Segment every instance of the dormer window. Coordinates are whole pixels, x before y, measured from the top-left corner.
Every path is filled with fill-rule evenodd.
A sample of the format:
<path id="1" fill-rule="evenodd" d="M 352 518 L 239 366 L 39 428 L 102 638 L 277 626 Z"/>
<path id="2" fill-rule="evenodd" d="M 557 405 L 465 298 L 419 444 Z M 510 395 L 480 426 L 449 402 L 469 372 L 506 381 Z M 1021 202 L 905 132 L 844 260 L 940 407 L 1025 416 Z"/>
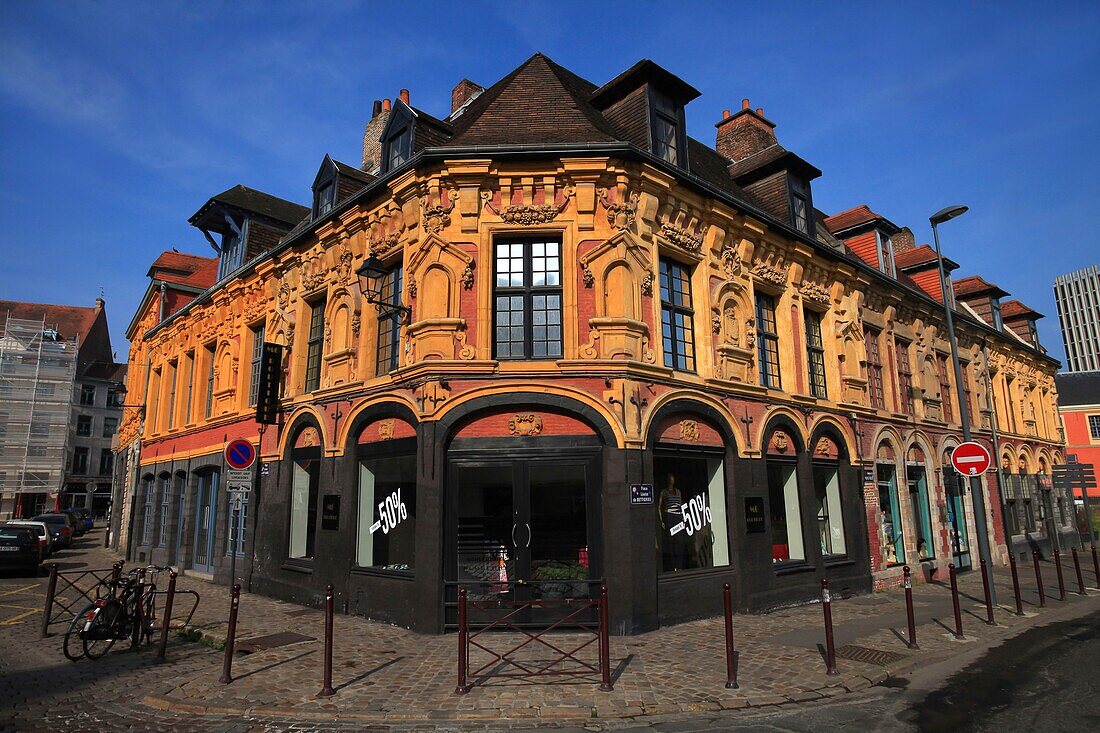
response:
<path id="1" fill-rule="evenodd" d="M 335 205 L 335 194 L 336 190 L 335 181 L 331 179 L 320 186 L 315 193 L 315 202 L 314 204 L 315 216 L 319 217 L 324 215 L 331 211 Z"/>
<path id="2" fill-rule="evenodd" d="M 993 297 L 990 300 L 991 315 L 993 327 L 998 331 L 1003 330 L 1003 326 L 1000 303 L 998 298 Z"/>
<path id="3" fill-rule="evenodd" d="M 401 131 L 389 139 L 386 143 L 386 170 L 392 170 L 398 167 L 405 162 L 411 157 L 412 139 L 412 130 L 410 126 Z"/>
<path id="4" fill-rule="evenodd" d="M 892 240 L 890 236 L 881 230 L 876 230 L 879 270 L 887 275 L 894 276 L 895 272 L 894 253 Z"/>
<path id="5" fill-rule="evenodd" d="M 805 181 L 794 175 L 789 175 L 791 222 L 795 229 L 807 235 L 811 234 L 811 218 L 812 204 L 810 198 L 809 188 Z"/>
<path id="6" fill-rule="evenodd" d="M 244 263 L 245 245 L 245 237 L 244 232 L 247 219 L 239 225 L 232 217 L 226 215 L 225 219 L 230 228 L 222 234 L 219 255 L 219 267 L 218 276 L 219 280 L 235 272 Z"/>
<path id="7" fill-rule="evenodd" d="M 657 156 L 674 165 L 681 165 L 683 144 L 682 137 L 683 124 L 681 119 L 683 110 L 661 93 L 652 90 L 652 112 L 653 151 Z"/>

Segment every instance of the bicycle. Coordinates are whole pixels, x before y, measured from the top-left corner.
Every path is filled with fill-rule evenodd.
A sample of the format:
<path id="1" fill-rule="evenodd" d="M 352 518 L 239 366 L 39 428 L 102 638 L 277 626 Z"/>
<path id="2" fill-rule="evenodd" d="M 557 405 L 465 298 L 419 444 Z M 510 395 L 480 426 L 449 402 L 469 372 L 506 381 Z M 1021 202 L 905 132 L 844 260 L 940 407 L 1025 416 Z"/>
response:
<path id="1" fill-rule="evenodd" d="M 97 660 L 107 653 L 116 641 L 129 638 L 131 642 L 131 649 L 151 641 L 156 628 L 156 575 L 171 568 L 150 565 L 144 568 L 136 568 L 130 571 L 125 578 L 111 584 L 112 593 L 107 597 L 98 599 L 73 620 L 82 619 L 83 623 L 76 626 L 78 636 L 82 642 L 83 655 L 92 660 Z M 71 624 L 65 640 L 66 656 L 72 658 L 69 654 L 70 636 L 75 627 Z"/>

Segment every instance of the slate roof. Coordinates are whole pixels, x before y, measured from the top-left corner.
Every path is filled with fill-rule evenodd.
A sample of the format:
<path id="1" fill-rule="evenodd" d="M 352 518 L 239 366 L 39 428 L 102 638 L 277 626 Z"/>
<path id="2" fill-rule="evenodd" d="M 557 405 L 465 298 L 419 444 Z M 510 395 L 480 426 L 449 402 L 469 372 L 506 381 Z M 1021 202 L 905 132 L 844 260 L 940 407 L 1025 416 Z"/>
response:
<path id="1" fill-rule="evenodd" d="M 309 208 L 263 192 L 239 184 L 211 198 L 189 220 L 193 225 L 199 220 L 211 204 L 215 202 L 235 207 L 242 210 L 262 215 L 291 227 L 310 212 Z"/>
<path id="2" fill-rule="evenodd" d="M 1059 407 L 1082 405 L 1093 405 L 1100 404 L 1100 371 L 1084 371 L 1055 374 L 1055 378 L 1058 394 L 1058 403 Z"/>
<path id="3" fill-rule="evenodd" d="M 127 364 L 123 363 L 111 363 L 95 362 L 90 364 L 81 372 L 80 376 L 89 379 L 95 379 L 124 383 L 127 370 Z"/>
<path id="4" fill-rule="evenodd" d="M 956 296 L 960 298 L 982 294 L 988 294 L 992 297 L 1003 297 L 1010 294 L 1004 291 L 994 284 L 984 280 L 981 276 L 973 275 L 958 280 L 953 283 L 953 289 Z"/>
<path id="5" fill-rule="evenodd" d="M 336 167 L 339 174 L 361 182 L 365 185 L 373 182 L 377 177 L 358 168 L 333 159 L 333 162 Z M 295 221 L 289 221 L 288 224 L 293 224 Z"/>
<path id="6" fill-rule="evenodd" d="M 46 328 L 55 328 L 64 341 L 79 337 L 81 344 L 90 331 L 99 313 L 95 307 L 85 307 L 30 303 L 17 301 L 0 300 L 0 324 L 9 317 L 27 320 L 44 320 Z"/>

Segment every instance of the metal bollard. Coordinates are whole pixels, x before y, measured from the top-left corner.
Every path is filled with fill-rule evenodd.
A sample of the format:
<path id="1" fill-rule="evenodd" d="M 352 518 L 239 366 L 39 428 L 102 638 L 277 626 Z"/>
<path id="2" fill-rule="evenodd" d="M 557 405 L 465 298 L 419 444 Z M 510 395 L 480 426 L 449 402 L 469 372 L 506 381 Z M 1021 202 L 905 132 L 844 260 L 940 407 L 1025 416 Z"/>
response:
<path id="1" fill-rule="evenodd" d="M 323 686 L 322 690 L 318 693 L 318 697 L 326 697 L 334 695 L 335 691 L 332 686 L 332 656 L 333 634 L 334 598 L 334 587 L 331 583 L 326 586 L 325 609 L 325 624 Z"/>
<path id="2" fill-rule="evenodd" d="M 49 569 L 49 578 L 41 626 L 40 637 L 45 639 L 48 635 L 48 628 L 51 618 L 56 592 L 58 573 L 58 567 L 57 563 L 51 563 Z"/>
<path id="3" fill-rule="evenodd" d="M 170 628 L 170 622 L 174 601 L 175 590 L 177 578 L 177 573 L 171 569 L 169 576 L 169 583 L 167 591 L 163 613 L 164 614 L 161 632 L 161 636 L 155 658 L 159 661 L 164 661 L 165 657 L 167 641 Z"/>
<path id="4" fill-rule="evenodd" d="M 734 646 L 732 602 L 731 588 L 729 583 L 723 583 L 724 606 L 725 638 L 727 675 L 726 689 L 738 689 L 736 652 Z"/>
<path id="5" fill-rule="evenodd" d="M 610 672 L 609 621 L 607 591 L 606 585 L 601 585 L 599 601 L 599 637 L 601 666 L 601 683 L 598 690 L 608 692 L 613 690 Z"/>
<path id="6" fill-rule="evenodd" d="M 226 684 L 232 682 L 231 670 L 232 660 L 235 644 L 235 636 L 239 604 L 239 600 L 241 587 L 239 584 L 234 584 L 231 593 L 231 607 L 225 647 L 225 652 L 222 675 L 219 679 L 219 683 Z"/>
<path id="7" fill-rule="evenodd" d="M 987 612 L 987 625 L 996 625 L 994 617 L 994 611 L 991 597 L 990 586 L 991 582 L 986 562 L 984 559 L 980 561 L 980 565 L 985 603 Z"/>
<path id="8" fill-rule="evenodd" d="M 1097 547 L 1094 543 L 1091 547 L 1094 569 L 1094 575 L 1096 588 L 1100 590 L 1100 561 L 1098 561 Z"/>
<path id="9" fill-rule="evenodd" d="M 455 694 L 466 694 L 471 689 L 467 682 L 467 665 L 468 643 L 467 614 L 467 589 L 459 589 L 458 610 L 458 683 L 455 690 Z"/>
<path id="10" fill-rule="evenodd" d="M 908 649 L 919 649 L 916 638 L 915 620 L 912 593 L 912 583 L 910 566 L 906 565 L 903 570 L 904 576 L 904 587 L 909 639 L 908 644 Z"/>
<path id="11" fill-rule="evenodd" d="M 835 676 L 839 675 L 836 663 L 831 608 L 831 596 L 828 587 L 828 583 L 827 579 L 822 579 L 821 583 L 822 587 L 822 602 L 825 628 L 826 646 L 826 659 L 827 669 L 826 674 L 829 676 Z"/>
<path id="12" fill-rule="evenodd" d="M 1039 564 L 1039 557 L 1037 551 L 1033 551 L 1032 555 L 1040 604 L 1038 605 L 1045 608 L 1046 602 L 1045 590 L 1043 586 L 1041 572 L 1041 568 Z"/>
<path id="13" fill-rule="evenodd" d="M 124 567 L 124 562 L 120 560 L 113 564 L 112 577 L 112 583 L 117 585 L 120 579 L 123 567 Z"/>
<path id="14" fill-rule="evenodd" d="M 1019 582 L 1017 564 L 1014 554 L 1010 554 L 1010 564 L 1017 616 L 1023 616 L 1022 600 Z"/>
<path id="15" fill-rule="evenodd" d="M 1086 595 L 1083 577 L 1079 559 L 1079 555 L 1076 546 L 1072 550 L 1072 554 L 1078 586 L 1078 591 L 1079 595 Z"/>
<path id="16" fill-rule="evenodd" d="M 961 611 L 957 583 L 957 575 L 955 566 L 953 563 L 949 565 L 949 573 L 955 622 L 955 630 L 954 634 L 957 639 L 962 639 L 964 635 L 963 631 Z"/>
<path id="17" fill-rule="evenodd" d="M 1066 599 L 1065 586 L 1063 576 L 1063 570 L 1061 564 L 1060 552 L 1056 549 L 1054 551 L 1054 560 L 1056 567 L 1056 571 L 1059 589 L 1059 601 L 1065 601 Z"/>

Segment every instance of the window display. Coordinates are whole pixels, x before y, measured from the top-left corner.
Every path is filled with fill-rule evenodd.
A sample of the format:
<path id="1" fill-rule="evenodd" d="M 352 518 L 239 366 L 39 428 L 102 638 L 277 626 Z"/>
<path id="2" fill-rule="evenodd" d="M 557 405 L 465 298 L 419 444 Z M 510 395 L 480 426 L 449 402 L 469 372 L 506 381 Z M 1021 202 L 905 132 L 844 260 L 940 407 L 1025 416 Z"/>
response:
<path id="1" fill-rule="evenodd" d="M 839 471 L 836 465 L 815 465 L 813 472 L 819 536 L 823 557 L 842 556 L 846 554 L 842 512 L 840 500 Z"/>
<path id="2" fill-rule="evenodd" d="M 728 533 L 723 462 L 720 458 L 689 458 L 657 455 L 654 459 L 654 472 L 659 492 L 656 504 L 658 515 L 657 532 L 662 572 L 669 572 L 725 566 L 729 564 Z"/>
<path id="3" fill-rule="evenodd" d="M 884 561 L 888 566 L 905 563 L 905 552 L 900 510 L 896 482 L 895 469 L 893 465 L 879 463 L 877 467 L 877 478 L 879 498 L 880 550 Z"/>
<path id="4" fill-rule="evenodd" d="M 772 528 L 773 562 L 804 561 L 806 557 L 801 523 L 800 504 L 795 464 L 788 462 L 769 462 L 767 467 L 770 511 Z"/>
<path id="5" fill-rule="evenodd" d="M 364 458 L 360 461 L 356 560 L 357 566 L 409 572 L 414 568 L 416 511 L 416 476 L 415 453 L 401 456 Z"/>

